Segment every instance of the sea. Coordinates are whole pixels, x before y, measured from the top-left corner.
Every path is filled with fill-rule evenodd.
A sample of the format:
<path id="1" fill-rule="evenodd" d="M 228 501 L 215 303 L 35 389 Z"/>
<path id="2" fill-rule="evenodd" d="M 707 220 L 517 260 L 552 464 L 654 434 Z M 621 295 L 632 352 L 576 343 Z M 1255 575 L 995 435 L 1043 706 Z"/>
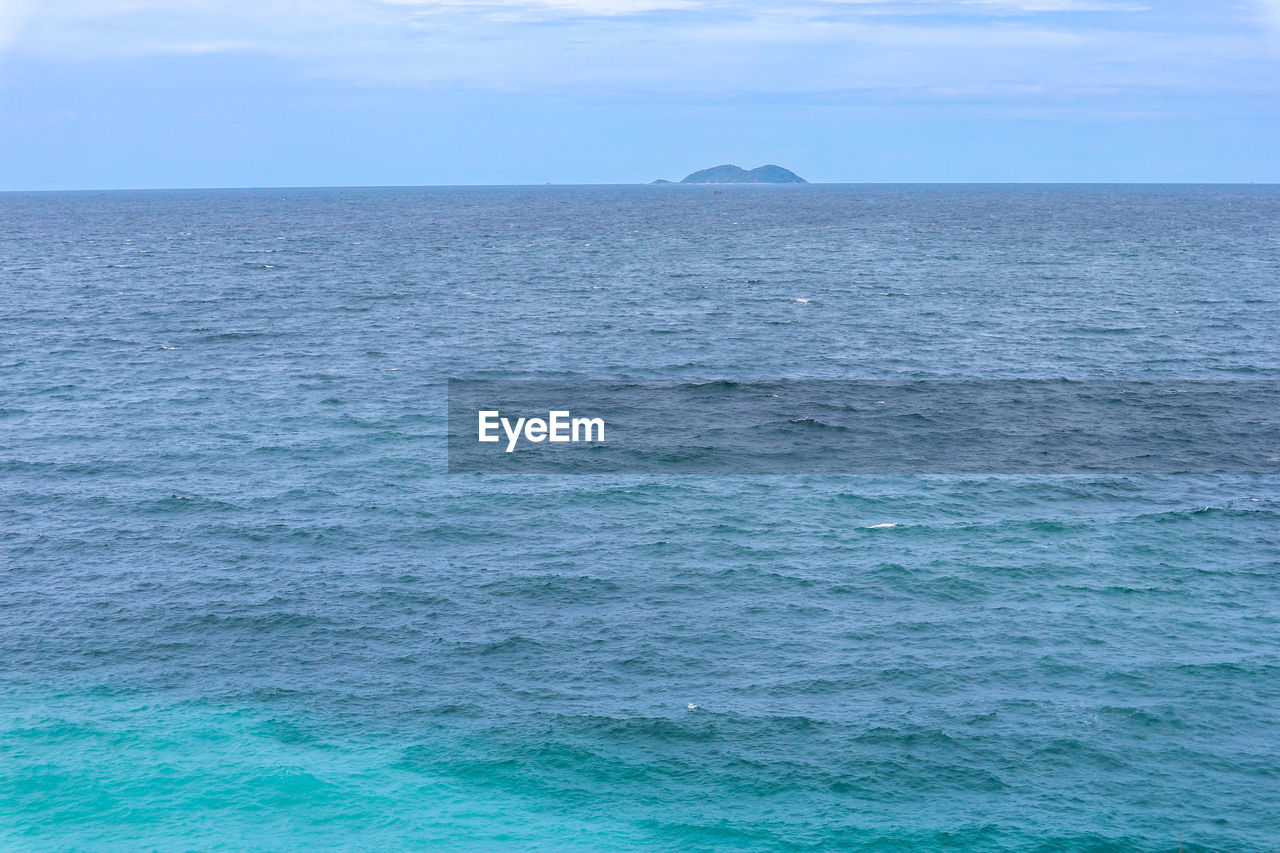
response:
<path id="1" fill-rule="evenodd" d="M 1280 187 L 1236 185 L 670 185 L 0 193 L 0 849 L 7 851 L 1151 851 L 1280 851 L 1280 476 L 1259 470 L 817 473 L 449 472 L 448 380 L 667 383 L 1038 381 L 1236 384 L 1280 381 Z"/>

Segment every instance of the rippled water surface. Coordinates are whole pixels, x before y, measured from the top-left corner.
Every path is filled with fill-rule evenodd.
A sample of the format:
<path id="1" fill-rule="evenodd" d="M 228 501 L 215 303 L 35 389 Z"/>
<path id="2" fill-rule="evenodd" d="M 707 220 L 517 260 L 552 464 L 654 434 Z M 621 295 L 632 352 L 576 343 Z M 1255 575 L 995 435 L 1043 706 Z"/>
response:
<path id="1" fill-rule="evenodd" d="M 445 466 L 445 379 L 705 380 L 1002 378 L 1280 380 L 1280 189 L 1265 187 L 674 186 L 2 194 L 0 205 L 0 847 L 16 849 L 228 849 L 1093 851 L 1276 850 L 1280 821 L 1280 483 L 1267 476 L 448 476 Z"/>

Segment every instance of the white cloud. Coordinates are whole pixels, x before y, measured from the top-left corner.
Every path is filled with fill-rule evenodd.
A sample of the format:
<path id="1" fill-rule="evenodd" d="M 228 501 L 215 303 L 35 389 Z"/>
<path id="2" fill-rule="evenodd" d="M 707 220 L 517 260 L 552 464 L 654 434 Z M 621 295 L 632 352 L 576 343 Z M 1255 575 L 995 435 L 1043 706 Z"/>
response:
<path id="1" fill-rule="evenodd" d="M 0 53 L 16 42 L 26 19 L 32 10 L 33 4 L 27 0 L 0 0 Z"/>
<path id="2" fill-rule="evenodd" d="M 1274 64 L 1256 34 L 1228 27 L 1207 33 L 1131 3 L 1084 0 L 805 0 L 757 0 L 728 7 L 717 0 L 257 0 L 62 0 L 30 11 L 20 32 L 12 0 L 1 0 L 0 37 L 10 32 L 11 49 L 39 61 L 100 61 L 151 55 L 167 56 L 258 51 L 284 58 L 295 75 L 368 85 L 457 86 L 528 92 L 667 92 L 719 96 L 747 93 L 852 93 L 865 97 L 1037 100 L 1159 90 L 1197 92 L 1275 85 Z M 1041 12 L 1116 12 L 1072 25 L 1073 16 L 1038 17 Z M 1280 27 L 1280 0 L 1259 3 Z"/>
<path id="3" fill-rule="evenodd" d="M 416 8 L 422 10 L 443 12 L 464 10 L 473 12 L 480 11 L 544 10 L 596 17 L 609 17 L 639 14 L 656 11 L 667 11 L 697 8 L 705 4 L 699 0 L 523 0 L 516 2 L 509 0 L 429 0 L 374 0 L 384 5 Z"/>
<path id="4" fill-rule="evenodd" d="M 1280 0 L 1257 0 L 1257 4 L 1260 9 L 1264 22 L 1271 28 L 1274 33 L 1280 34 Z"/>
<path id="5" fill-rule="evenodd" d="M 1151 8 L 1145 4 L 1126 2 L 1095 2 L 1095 0 L 959 0 L 963 5 L 981 7 L 998 11 L 1014 11 L 1024 13 L 1063 12 L 1138 12 L 1147 11 Z"/>

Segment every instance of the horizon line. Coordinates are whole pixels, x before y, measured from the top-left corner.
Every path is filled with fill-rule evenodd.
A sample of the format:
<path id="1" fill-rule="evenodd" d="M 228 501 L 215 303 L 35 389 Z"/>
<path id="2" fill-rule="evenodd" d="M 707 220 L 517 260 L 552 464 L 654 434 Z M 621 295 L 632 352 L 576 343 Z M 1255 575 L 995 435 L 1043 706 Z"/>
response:
<path id="1" fill-rule="evenodd" d="M 170 186 L 108 187 L 11 188 L 0 189 L 0 194 L 69 193 L 242 191 L 253 190 L 319 190 L 521 188 L 552 187 L 670 187 L 674 186 L 701 187 L 713 186 L 760 187 L 851 186 L 1237 186 L 1280 186 L 1279 181 L 986 181 L 862 181 L 748 182 L 699 182 L 685 183 L 681 181 L 611 182 L 469 183 L 445 184 L 341 184 Z"/>

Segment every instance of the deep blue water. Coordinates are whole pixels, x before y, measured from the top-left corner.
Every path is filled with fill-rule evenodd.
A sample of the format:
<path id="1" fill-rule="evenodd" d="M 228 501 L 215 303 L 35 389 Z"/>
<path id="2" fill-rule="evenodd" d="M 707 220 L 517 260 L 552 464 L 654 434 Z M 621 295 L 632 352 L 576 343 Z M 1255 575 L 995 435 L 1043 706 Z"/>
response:
<path id="1" fill-rule="evenodd" d="M 21 850 L 226 849 L 1093 851 L 1271 851 L 1280 843 L 1280 481 L 1265 475 L 930 476 L 447 475 L 445 379 L 934 379 L 1280 380 L 1280 189 L 1272 187 L 967 186 L 679 187 L 675 186 L 0 194 L 0 848 Z"/>

